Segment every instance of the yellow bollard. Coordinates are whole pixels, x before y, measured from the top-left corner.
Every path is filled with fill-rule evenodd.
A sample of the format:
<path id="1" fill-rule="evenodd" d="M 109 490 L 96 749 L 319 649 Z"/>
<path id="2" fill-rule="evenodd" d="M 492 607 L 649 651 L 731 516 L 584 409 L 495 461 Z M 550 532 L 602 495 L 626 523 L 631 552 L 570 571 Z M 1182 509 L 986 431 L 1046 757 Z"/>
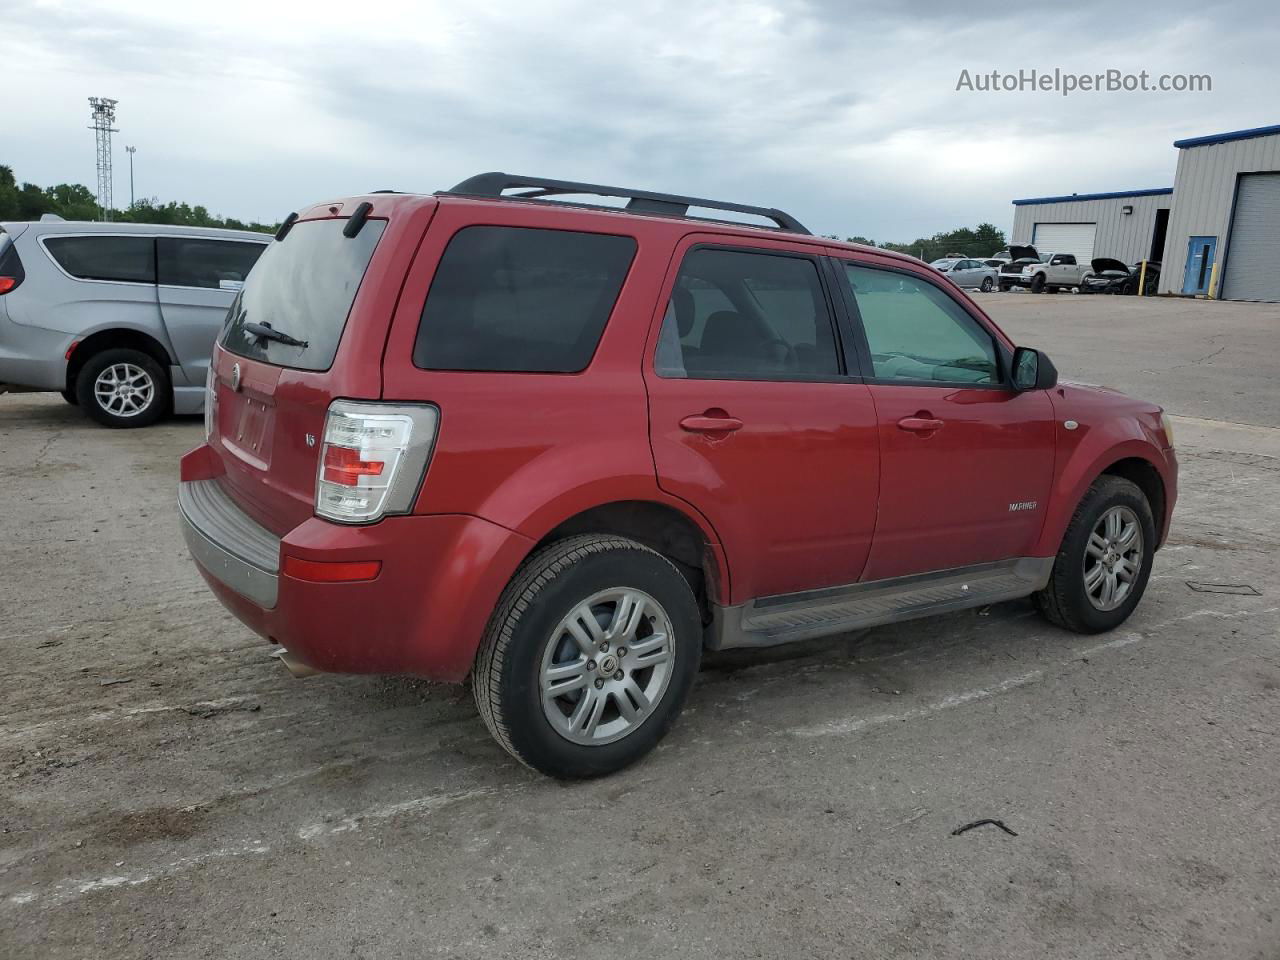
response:
<path id="1" fill-rule="evenodd" d="M 1210 282 L 1206 294 L 1206 299 L 1216 299 L 1216 291 L 1219 265 L 1216 258 L 1211 270 Z"/>
<path id="2" fill-rule="evenodd" d="M 1148 261 L 1144 259 L 1141 267 L 1139 285 L 1137 295 L 1140 297 L 1144 295 L 1145 283 L 1145 278 Z"/>

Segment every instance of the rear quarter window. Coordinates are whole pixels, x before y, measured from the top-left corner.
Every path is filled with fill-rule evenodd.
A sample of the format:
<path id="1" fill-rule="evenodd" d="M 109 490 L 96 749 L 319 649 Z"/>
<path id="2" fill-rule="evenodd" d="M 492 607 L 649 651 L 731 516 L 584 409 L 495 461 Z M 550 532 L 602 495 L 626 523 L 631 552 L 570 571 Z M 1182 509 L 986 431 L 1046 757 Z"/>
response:
<path id="1" fill-rule="evenodd" d="M 253 266 L 266 248 L 265 243 L 193 237 L 160 237 L 157 241 L 157 277 L 159 284 L 176 286 L 231 290 L 239 290 Z"/>
<path id="2" fill-rule="evenodd" d="M 43 240 L 44 246 L 56 263 L 68 274 L 77 279 L 152 284 L 156 283 L 155 242 L 152 237 L 112 236 L 49 236 Z"/>
<path id="3" fill-rule="evenodd" d="M 371 218 L 353 239 L 343 236 L 346 218 L 296 222 L 283 240 L 269 244 L 249 273 L 228 314 L 228 321 L 220 342 L 225 349 L 240 356 L 290 368 L 319 371 L 328 369 L 332 364 L 355 297 L 387 222 Z M 263 338 L 246 329 L 247 324 L 267 324 L 274 330 L 304 343 L 300 346 Z"/>
<path id="4" fill-rule="evenodd" d="M 424 306 L 413 352 L 413 364 L 422 369 L 467 371 L 572 373 L 582 371 L 590 362 L 634 256 L 637 242 L 630 237 L 535 228 L 475 226 L 464 228 L 453 236 L 440 260 Z"/>

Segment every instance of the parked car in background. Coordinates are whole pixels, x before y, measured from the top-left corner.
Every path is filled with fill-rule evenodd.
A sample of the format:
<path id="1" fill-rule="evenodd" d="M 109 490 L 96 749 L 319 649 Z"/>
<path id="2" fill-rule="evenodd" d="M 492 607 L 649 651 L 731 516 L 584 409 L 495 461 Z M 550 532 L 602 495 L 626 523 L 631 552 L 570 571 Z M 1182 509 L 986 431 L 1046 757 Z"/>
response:
<path id="1" fill-rule="evenodd" d="M 1123 295 L 1137 295 L 1140 282 L 1145 296 L 1154 296 L 1157 292 L 1161 263 L 1154 261 L 1145 261 L 1145 275 L 1143 271 L 1144 260 L 1129 266 L 1112 258 L 1094 258 L 1091 262 L 1091 272 L 1084 276 L 1080 289 L 1080 293 L 1093 293 Z"/>
<path id="2" fill-rule="evenodd" d="M 1000 290 L 1006 291 L 1017 285 L 1023 269 L 1029 265 L 1041 262 L 1041 258 L 1036 249 L 1032 246 L 1011 245 L 1010 247 L 995 254 L 992 259 L 1001 260 L 1001 264 L 997 269 L 997 283 Z"/>
<path id="3" fill-rule="evenodd" d="M 410 674 L 469 685 L 494 739 L 521 762 L 555 777 L 590 777 L 617 770 L 652 750 L 681 711 L 705 649 L 770 646 L 1030 595 L 1050 621 L 1083 634 L 1116 628 L 1140 601 L 1175 504 L 1177 471 L 1170 426 L 1159 407 L 1107 389 L 1062 383 L 1046 355 L 1015 344 L 959 289 L 914 257 L 816 237 L 783 211 L 622 188 L 485 173 L 436 195 L 381 194 L 328 201 L 290 216 L 238 296 L 214 351 L 205 442 L 182 458 L 177 509 L 192 558 L 220 601 L 300 671 Z M 627 198 L 645 214 L 536 198 L 592 194 Z M 775 229 L 689 218 L 690 207 L 769 218 Z"/>
<path id="4" fill-rule="evenodd" d="M 1034 293 L 1055 293 L 1063 289 L 1079 288 L 1090 268 L 1086 265 L 1079 264 L 1075 255 L 1064 253 L 1050 253 L 1045 255 L 1042 262 L 1025 264 L 1015 276 L 1002 271 L 1002 280 L 1010 277 L 1015 285 L 1027 287 Z"/>
<path id="5" fill-rule="evenodd" d="M 965 288 L 977 288 L 987 293 L 996 286 L 997 271 L 980 260 L 970 259 L 936 261 L 931 265 L 950 279 L 958 286 Z"/>
<path id="6" fill-rule="evenodd" d="M 152 424 L 169 412 L 194 414 L 202 411 L 210 353 L 230 304 L 271 237 L 257 233 L 206 228 L 58 221 L 0 223 L 0 384 L 27 389 L 57 391 L 98 422 L 110 427 L 138 427 Z"/>

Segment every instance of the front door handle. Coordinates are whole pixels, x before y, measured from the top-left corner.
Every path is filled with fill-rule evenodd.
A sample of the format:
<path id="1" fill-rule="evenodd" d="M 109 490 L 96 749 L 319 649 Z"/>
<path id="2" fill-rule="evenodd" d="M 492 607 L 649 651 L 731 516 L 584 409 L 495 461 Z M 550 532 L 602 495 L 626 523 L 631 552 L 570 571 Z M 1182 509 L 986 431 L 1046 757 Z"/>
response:
<path id="1" fill-rule="evenodd" d="M 709 434 L 714 433 L 728 433 L 741 429 L 744 425 L 743 421 L 719 411 L 707 411 L 707 413 L 698 415 L 690 415 L 681 420 L 679 424 L 682 429 L 689 432 Z"/>
<path id="2" fill-rule="evenodd" d="M 942 420 L 916 416 L 904 418 L 898 421 L 898 427 L 906 431 L 920 433 L 930 433 L 941 429 L 943 425 Z"/>

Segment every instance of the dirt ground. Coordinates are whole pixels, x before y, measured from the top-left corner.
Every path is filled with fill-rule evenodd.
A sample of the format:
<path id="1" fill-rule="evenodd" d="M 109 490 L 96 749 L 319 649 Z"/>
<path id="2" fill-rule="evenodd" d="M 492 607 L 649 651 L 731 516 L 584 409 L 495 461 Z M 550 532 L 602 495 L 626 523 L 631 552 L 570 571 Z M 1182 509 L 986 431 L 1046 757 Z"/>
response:
<path id="1" fill-rule="evenodd" d="M 979 299 L 1020 342 L 1046 349 L 1066 378 L 1116 385 L 1165 403 L 1177 419 L 1182 491 L 1173 529 L 1140 610 L 1115 634 L 1083 638 L 1049 627 L 1022 601 L 780 650 L 710 658 L 682 721 L 656 754 L 622 775 L 576 786 L 546 781 L 517 766 L 491 741 L 464 690 L 407 680 L 327 676 L 295 681 L 210 595 L 187 558 L 175 517 L 176 458 L 200 439 L 198 418 L 127 433 L 99 429 L 55 395 L 0 396 L 0 658 L 0 958 L 669 957 L 1280 958 L 1280 310 L 1277 306 L 996 293 Z M 977 818 L 1000 818 L 1016 836 L 989 825 L 951 835 Z"/>

